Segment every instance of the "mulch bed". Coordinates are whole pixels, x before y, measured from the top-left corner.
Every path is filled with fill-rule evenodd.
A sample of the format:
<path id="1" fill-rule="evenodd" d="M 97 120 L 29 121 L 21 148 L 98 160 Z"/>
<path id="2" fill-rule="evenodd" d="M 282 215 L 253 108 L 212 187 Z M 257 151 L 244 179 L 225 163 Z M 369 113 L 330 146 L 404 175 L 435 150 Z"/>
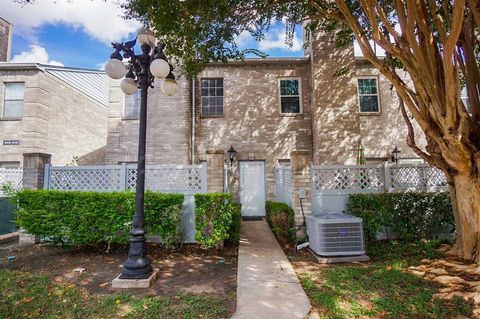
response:
<path id="1" fill-rule="evenodd" d="M 149 289 L 128 290 L 127 292 L 140 295 L 173 296 L 179 293 L 192 294 L 212 294 L 222 298 L 225 302 L 224 306 L 234 311 L 235 305 L 237 262 L 237 249 L 233 247 L 227 247 L 223 250 L 219 251 L 212 250 L 206 251 L 195 245 L 184 245 L 176 249 L 165 249 L 158 244 L 148 243 L 148 253 L 154 268 L 159 268 L 160 272 L 153 286 Z M 113 246 L 107 254 L 104 247 L 64 248 L 46 244 L 40 244 L 32 246 L 16 246 L 0 250 L 0 269 L 19 270 L 34 273 L 47 275 L 55 281 L 75 284 L 95 294 L 109 294 L 120 293 L 126 291 L 111 288 L 111 282 L 121 271 L 121 265 L 127 256 L 128 246 Z"/>

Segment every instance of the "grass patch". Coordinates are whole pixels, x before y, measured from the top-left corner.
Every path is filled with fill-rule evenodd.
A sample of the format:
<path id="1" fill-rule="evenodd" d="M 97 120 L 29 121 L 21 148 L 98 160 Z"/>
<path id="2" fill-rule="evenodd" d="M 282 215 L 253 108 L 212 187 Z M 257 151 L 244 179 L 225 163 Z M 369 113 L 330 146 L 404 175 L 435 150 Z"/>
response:
<path id="1" fill-rule="evenodd" d="M 73 285 L 66 285 L 55 283 L 45 276 L 14 271 L 0 270 L 0 318 L 114 318 L 182 318 L 186 319 L 201 318 L 224 318 L 227 311 L 222 304 L 222 300 L 217 297 L 206 295 L 193 295 L 179 294 L 173 297 L 137 297 L 127 294 L 122 294 L 107 296 L 89 294 Z"/>
<path id="2" fill-rule="evenodd" d="M 437 249 L 440 242 L 428 241 L 421 241 L 416 243 L 405 243 L 397 242 L 368 244 L 367 251 L 374 261 L 369 265 L 359 265 L 337 266 L 322 269 L 318 271 L 300 274 L 300 280 L 302 285 L 314 306 L 320 310 L 322 318 L 327 319 L 360 318 L 429 318 L 433 319 L 454 318 L 460 315 L 472 317 L 472 304 L 460 298 L 454 298 L 450 301 L 441 300 L 433 297 L 439 286 L 420 277 L 409 273 L 405 271 L 406 267 L 418 264 L 421 259 L 427 258 L 432 259 L 442 257 L 441 253 Z"/>

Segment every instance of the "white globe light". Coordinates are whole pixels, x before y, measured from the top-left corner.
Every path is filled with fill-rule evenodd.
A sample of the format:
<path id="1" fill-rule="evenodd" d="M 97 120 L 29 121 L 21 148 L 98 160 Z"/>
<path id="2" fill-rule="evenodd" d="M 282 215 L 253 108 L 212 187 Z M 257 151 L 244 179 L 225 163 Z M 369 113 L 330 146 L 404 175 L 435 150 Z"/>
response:
<path id="1" fill-rule="evenodd" d="M 167 78 L 162 82 L 161 87 L 162 92 L 167 96 L 170 96 L 175 95 L 178 91 L 178 86 L 177 82 L 173 79 Z"/>
<path id="2" fill-rule="evenodd" d="M 138 89 L 138 86 L 134 79 L 130 78 L 127 78 L 123 79 L 120 86 L 121 86 L 121 90 L 127 95 L 131 95 L 135 94 Z"/>
<path id="3" fill-rule="evenodd" d="M 150 68 L 151 73 L 157 78 L 166 78 L 170 72 L 170 65 L 164 60 L 159 58 L 152 61 Z"/>
<path id="4" fill-rule="evenodd" d="M 147 44 L 151 45 L 151 46 L 155 44 L 156 38 L 154 32 L 147 28 L 140 28 L 137 33 L 137 41 L 138 41 L 140 45 Z"/>
<path id="5" fill-rule="evenodd" d="M 108 76 L 112 78 L 113 79 L 121 79 L 125 74 L 127 70 L 123 62 L 120 60 L 114 58 L 110 58 L 105 65 L 105 70 Z"/>

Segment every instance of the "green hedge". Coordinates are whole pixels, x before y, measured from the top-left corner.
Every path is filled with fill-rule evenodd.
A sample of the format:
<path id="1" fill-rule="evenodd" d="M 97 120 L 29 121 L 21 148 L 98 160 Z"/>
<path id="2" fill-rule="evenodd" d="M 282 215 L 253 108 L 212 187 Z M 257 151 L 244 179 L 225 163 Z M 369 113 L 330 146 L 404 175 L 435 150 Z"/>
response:
<path id="1" fill-rule="evenodd" d="M 24 190 L 17 193 L 19 207 L 16 213 L 16 223 L 29 233 L 54 242 L 75 245 L 91 244 L 101 242 L 127 242 L 135 205 L 135 194 L 131 192 L 70 192 L 43 190 Z M 178 235 L 184 196 L 180 194 L 168 194 L 145 192 L 145 217 L 148 233 L 160 236 L 165 244 L 170 245 L 176 241 Z"/>
<path id="2" fill-rule="evenodd" d="M 232 222 L 229 231 L 229 236 L 227 240 L 229 244 L 236 246 L 239 244 L 240 238 L 240 230 L 242 218 L 241 211 L 241 204 L 239 203 L 233 203 L 232 220 Z"/>
<path id="3" fill-rule="evenodd" d="M 445 233 L 449 233 L 454 227 L 454 219 L 449 194 L 446 192 L 437 193 L 415 192 L 408 192 L 404 193 L 359 194 L 350 195 L 348 204 L 347 213 L 363 218 L 363 225 L 366 238 L 370 240 L 374 240 L 380 231 L 382 226 L 386 227 L 393 233 L 402 239 L 408 240 L 421 239 L 429 239 Z"/>
<path id="4" fill-rule="evenodd" d="M 234 212 L 239 210 L 233 204 L 231 194 L 221 193 L 209 193 L 207 194 L 195 194 L 195 215 L 196 233 L 195 238 L 199 244 L 206 248 L 211 248 L 223 243 L 227 239 L 228 239 L 231 233 L 237 231 L 235 230 L 236 224 L 232 230 L 233 218 L 235 215 L 238 220 L 238 215 Z"/>
<path id="5" fill-rule="evenodd" d="M 295 217 L 294 212 L 292 208 L 286 204 L 281 202 L 267 201 L 266 204 L 266 209 L 267 221 L 273 233 L 281 245 L 292 245 L 296 243 L 296 236 Z"/>

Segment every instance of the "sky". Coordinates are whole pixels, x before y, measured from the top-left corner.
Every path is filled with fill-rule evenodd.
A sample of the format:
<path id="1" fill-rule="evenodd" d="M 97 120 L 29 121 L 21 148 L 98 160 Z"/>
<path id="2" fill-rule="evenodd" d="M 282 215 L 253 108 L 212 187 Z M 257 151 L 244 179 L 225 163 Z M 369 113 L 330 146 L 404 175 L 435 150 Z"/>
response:
<path id="1" fill-rule="evenodd" d="M 112 51 L 110 42 L 121 42 L 133 39 L 136 31 L 141 25 L 137 21 L 122 19 L 122 9 L 117 6 L 118 0 L 37 0 L 32 4 L 23 6 L 11 0 L 0 0 L 0 16 L 13 24 L 12 54 L 11 61 L 20 63 L 33 62 L 38 63 L 97 69 L 102 67 Z M 266 53 L 271 57 L 294 57 L 303 56 L 303 36 L 299 27 L 293 39 L 293 47 L 288 47 L 285 43 L 285 28 L 283 22 L 277 22 L 272 27 L 264 40 L 257 42 L 246 32 L 236 38 L 240 48 L 256 48 Z"/>

